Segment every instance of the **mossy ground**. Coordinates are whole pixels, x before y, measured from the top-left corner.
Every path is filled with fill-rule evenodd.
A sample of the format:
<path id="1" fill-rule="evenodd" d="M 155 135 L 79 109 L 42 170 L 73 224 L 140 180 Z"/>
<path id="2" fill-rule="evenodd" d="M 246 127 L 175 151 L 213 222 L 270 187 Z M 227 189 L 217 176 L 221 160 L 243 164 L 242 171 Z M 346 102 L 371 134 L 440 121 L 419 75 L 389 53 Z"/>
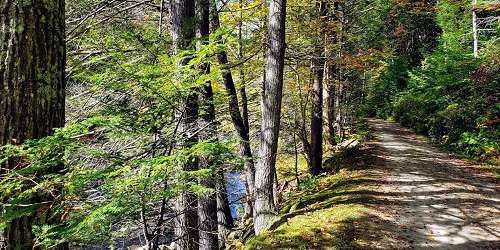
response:
<path id="1" fill-rule="evenodd" d="M 259 235 L 248 242 L 246 246 L 247 249 L 308 249 L 321 247 L 331 249 L 349 249 L 352 242 L 351 221 L 362 218 L 364 209 L 362 205 L 356 204 L 348 204 L 346 205 L 338 205 L 318 210 L 294 217 L 274 231 Z"/>
<path id="2" fill-rule="evenodd" d="M 354 233 L 354 223 L 364 220 L 367 216 L 368 209 L 362 202 L 365 198 L 360 191 L 369 189 L 368 185 L 360 185 L 365 175 L 363 170 L 343 167 L 337 174 L 326 174 L 316 178 L 306 178 L 307 183 L 301 183 L 301 190 L 290 194 L 280 209 L 280 216 L 288 219 L 274 230 L 255 236 L 246 243 L 245 249 L 351 249 L 357 245 Z M 340 166 L 326 166 L 337 170 Z"/>

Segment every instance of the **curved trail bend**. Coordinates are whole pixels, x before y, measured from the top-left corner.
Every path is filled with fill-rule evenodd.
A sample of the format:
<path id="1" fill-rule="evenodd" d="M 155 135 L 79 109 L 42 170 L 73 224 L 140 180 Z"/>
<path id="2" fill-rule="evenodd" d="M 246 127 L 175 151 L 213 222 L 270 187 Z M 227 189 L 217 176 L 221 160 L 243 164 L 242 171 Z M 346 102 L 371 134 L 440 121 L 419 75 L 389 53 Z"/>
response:
<path id="1" fill-rule="evenodd" d="M 369 121 L 376 139 L 372 142 L 373 152 L 370 173 L 371 177 L 379 178 L 371 196 L 374 202 L 370 206 L 373 214 L 368 227 L 362 226 L 358 227 L 358 236 L 372 238 L 366 247 L 373 249 L 500 249 L 500 184 L 494 177 L 482 173 L 469 163 L 452 157 L 440 150 L 417 138 L 414 133 L 394 123 L 373 119 Z"/>

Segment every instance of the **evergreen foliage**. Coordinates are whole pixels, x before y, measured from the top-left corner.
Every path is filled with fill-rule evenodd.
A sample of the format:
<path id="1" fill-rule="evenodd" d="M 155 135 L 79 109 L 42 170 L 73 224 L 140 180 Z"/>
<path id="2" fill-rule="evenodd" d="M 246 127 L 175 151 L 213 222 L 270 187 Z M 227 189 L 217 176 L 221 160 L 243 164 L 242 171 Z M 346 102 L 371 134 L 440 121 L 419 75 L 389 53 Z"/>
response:
<path id="1" fill-rule="evenodd" d="M 498 118 L 500 114 L 498 103 L 498 95 L 500 87 L 498 61 L 499 48 L 498 39 L 491 37 L 481 50 L 480 58 L 474 58 L 471 49 L 471 8 L 470 1 L 439 1 L 435 6 L 435 21 L 441 30 L 437 47 L 431 50 L 426 49 L 420 62 L 411 64 L 407 54 L 394 55 L 395 57 L 385 62 L 373 80 L 368 100 L 370 113 L 385 118 L 392 117 L 405 126 L 413 128 L 420 133 L 428 135 L 435 143 L 442 144 L 451 150 L 469 157 L 485 161 L 498 162 L 499 147 Z"/>
<path id="2" fill-rule="evenodd" d="M 214 177 L 218 189 L 226 189 L 225 176 L 243 172 L 245 164 L 262 158 L 241 157 L 241 141 L 247 142 L 250 151 L 258 152 L 261 133 L 261 91 L 266 59 L 265 51 L 272 44 L 266 41 L 268 0 L 215 1 L 222 27 L 211 32 L 207 40 L 193 39 L 187 49 L 172 54 L 171 24 L 166 20 L 168 1 L 66 0 L 67 79 L 66 98 L 66 125 L 46 137 L 0 146 L 0 234 L 15 219 L 32 217 L 36 248 L 48 249 L 66 243 L 76 246 L 116 246 L 118 241 L 139 241 L 144 238 L 165 244 L 172 242 L 176 216 L 175 203 L 181 194 L 188 193 L 200 198 L 222 191 L 200 185 L 200 180 Z M 424 135 L 452 152 L 483 162 L 500 165 L 500 24 L 488 27 L 494 31 L 484 36 L 479 58 L 473 57 L 471 5 L 469 0 L 326 0 L 322 1 L 287 0 L 284 84 L 283 103 L 279 132 L 277 159 L 277 180 L 264 196 L 274 201 L 280 218 L 292 214 L 294 209 L 312 213 L 293 218 L 288 225 L 277 226 L 279 234 L 265 232 L 249 241 L 249 248 L 279 248 L 283 240 L 287 246 L 306 248 L 305 240 L 320 246 L 322 238 L 338 249 L 349 246 L 345 235 L 325 233 L 314 239 L 317 229 L 341 230 L 344 222 L 361 218 L 365 207 L 360 205 L 332 206 L 334 200 L 360 198 L 340 195 L 343 191 L 363 188 L 343 183 L 360 176 L 358 171 L 340 170 L 343 160 L 342 143 L 366 139 L 369 132 L 364 118 L 373 117 L 392 119 Z M 203 131 L 208 127 L 195 124 L 186 131 L 178 131 L 183 116 L 182 107 L 195 94 L 202 94 L 209 82 L 213 89 L 213 102 L 198 98 L 196 105 L 215 105 L 214 138 L 187 145 L 180 142 Z M 313 176 L 307 171 L 311 164 L 310 137 L 315 131 L 309 122 L 314 114 L 313 93 L 314 72 L 319 69 L 323 74 L 322 125 L 325 131 L 321 144 L 325 170 L 333 175 Z M 242 113 L 248 112 L 248 142 L 235 133 L 230 113 L 235 96 Z M 211 165 L 207 169 L 183 171 L 181 166 L 189 162 L 196 164 L 201 157 Z M 237 93 L 229 93 L 224 83 L 227 72 L 232 72 Z M 329 13 L 318 14 L 318 4 L 327 4 Z M 248 228 L 251 222 L 238 213 L 239 223 Z M 227 53 L 230 62 L 221 63 L 216 56 Z M 330 224 L 320 221 L 325 217 L 339 217 Z M 314 221 L 304 234 L 299 230 L 310 221 Z M 235 204 L 244 198 L 230 196 Z M 488 6 L 483 0 L 479 6 Z M 201 71 L 207 65 L 211 70 Z"/>

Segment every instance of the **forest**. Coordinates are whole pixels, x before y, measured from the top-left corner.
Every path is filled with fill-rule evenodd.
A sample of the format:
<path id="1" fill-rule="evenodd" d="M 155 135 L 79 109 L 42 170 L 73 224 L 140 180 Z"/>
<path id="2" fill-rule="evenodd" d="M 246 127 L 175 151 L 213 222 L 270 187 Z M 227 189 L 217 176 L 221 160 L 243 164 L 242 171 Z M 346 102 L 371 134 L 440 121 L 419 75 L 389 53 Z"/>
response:
<path id="1" fill-rule="evenodd" d="M 0 250 L 45 249 L 175 249 L 179 250 L 258 249 L 500 249 L 500 0 L 0 0 Z"/>

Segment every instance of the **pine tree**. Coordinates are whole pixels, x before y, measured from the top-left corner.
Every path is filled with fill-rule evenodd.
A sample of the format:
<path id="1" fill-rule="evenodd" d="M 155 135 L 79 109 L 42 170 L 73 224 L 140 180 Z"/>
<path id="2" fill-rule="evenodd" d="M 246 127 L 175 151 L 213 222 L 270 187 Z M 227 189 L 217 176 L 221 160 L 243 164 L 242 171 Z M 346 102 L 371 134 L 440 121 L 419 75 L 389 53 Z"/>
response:
<path id="1" fill-rule="evenodd" d="M 0 145 L 13 144 L 20 144 L 29 139 L 37 139 L 51 134 L 53 129 L 64 125 L 65 117 L 65 37 L 65 1 L 61 0 L 45 1 L 27 1 L 1 0 L 0 33 Z M 4 231 L 4 236 L 8 249 L 21 248 L 30 250 L 33 246 L 32 222 L 38 218 L 34 211 L 30 216 L 24 216 L 9 222 L 7 227 Z M 16 166 L 16 159 L 11 159 L 3 168 L 10 169 Z M 0 169 L 0 174 L 5 171 Z"/>
<path id="2" fill-rule="evenodd" d="M 176 219 L 175 232 L 176 241 L 178 249 L 194 249 L 198 248 L 199 235 L 198 234 L 198 224 L 197 199 L 196 195 L 185 190 L 176 201 L 176 209 L 178 214 Z M 195 20 L 195 0 L 171 0 L 172 35 L 174 46 L 174 53 L 179 54 L 184 50 L 190 49 L 195 37 L 195 25 L 193 25 Z M 179 133 L 183 136 L 178 143 L 179 148 L 188 148 L 195 144 L 198 140 L 196 133 L 196 128 L 198 117 L 198 95 L 194 89 L 185 98 L 184 103 L 177 113 L 177 118 L 180 119 L 179 126 Z M 191 159 L 181 165 L 183 171 L 193 171 L 198 169 L 198 163 L 196 159 Z M 185 66 L 189 63 L 190 57 L 188 56 L 181 59 L 180 65 Z M 180 80 L 182 81 L 183 76 L 179 76 Z"/>
<path id="3" fill-rule="evenodd" d="M 285 36 L 286 0 L 272 0 L 269 8 L 268 25 L 268 39 L 266 61 L 266 68 L 262 92 L 262 110 L 261 133 L 261 141 L 259 159 L 256 169 L 255 178 L 255 196 L 254 219 L 254 227 L 256 234 L 265 230 L 275 215 L 273 187 L 276 171 L 275 167 L 279 133 L 283 86 L 284 72 Z"/>

